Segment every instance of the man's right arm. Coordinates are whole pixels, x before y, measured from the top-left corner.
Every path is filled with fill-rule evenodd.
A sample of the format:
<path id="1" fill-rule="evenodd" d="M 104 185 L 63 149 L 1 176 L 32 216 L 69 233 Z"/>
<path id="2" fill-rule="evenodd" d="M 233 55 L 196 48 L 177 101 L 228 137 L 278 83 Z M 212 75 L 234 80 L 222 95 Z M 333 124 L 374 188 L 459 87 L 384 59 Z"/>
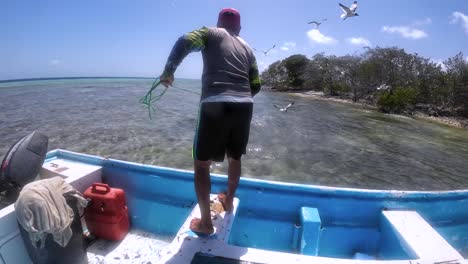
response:
<path id="1" fill-rule="evenodd" d="M 182 61 L 189 53 L 202 50 L 205 46 L 207 42 L 208 38 L 209 29 L 205 27 L 186 34 L 178 39 L 174 45 L 170 54 L 167 60 L 164 71 L 162 76 L 172 76 Z"/>
<path id="2" fill-rule="evenodd" d="M 251 91 L 252 97 L 256 95 L 260 90 L 261 86 L 261 84 L 258 67 L 256 61 L 255 57 L 253 57 L 252 64 L 249 71 L 249 76 Z"/>

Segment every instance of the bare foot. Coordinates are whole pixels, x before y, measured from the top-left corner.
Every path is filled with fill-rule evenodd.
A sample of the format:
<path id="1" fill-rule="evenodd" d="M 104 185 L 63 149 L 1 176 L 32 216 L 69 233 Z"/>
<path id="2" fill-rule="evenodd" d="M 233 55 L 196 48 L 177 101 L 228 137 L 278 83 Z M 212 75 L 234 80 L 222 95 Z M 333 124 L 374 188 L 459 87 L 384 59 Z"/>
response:
<path id="1" fill-rule="evenodd" d="M 190 223 L 190 230 L 191 230 L 197 234 L 197 235 L 208 236 L 214 233 L 214 229 L 211 223 L 210 225 L 203 224 L 200 218 L 193 218 Z"/>
<path id="2" fill-rule="evenodd" d="M 225 211 L 228 212 L 232 212 L 233 210 L 233 198 L 229 198 L 226 193 L 227 192 L 223 192 L 218 194 L 218 199 L 221 203 L 223 206 Z"/>

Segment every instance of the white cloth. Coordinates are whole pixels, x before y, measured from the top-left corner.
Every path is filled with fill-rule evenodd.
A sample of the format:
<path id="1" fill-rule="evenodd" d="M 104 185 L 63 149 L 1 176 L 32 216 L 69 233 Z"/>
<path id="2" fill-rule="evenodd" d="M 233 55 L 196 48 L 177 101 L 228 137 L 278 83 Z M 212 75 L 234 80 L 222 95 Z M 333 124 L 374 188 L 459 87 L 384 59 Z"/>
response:
<path id="1" fill-rule="evenodd" d="M 20 225 L 28 232 L 33 245 L 36 246 L 36 241 L 41 241 L 40 247 L 43 247 L 48 234 L 52 235 L 55 242 L 64 248 L 67 244 L 72 236 L 71 224 L 74 217 L 73 209 L 68 206 L 64 195 L 71 195 L 77 198 L 77 205 L 80 215 L 88 201 L 76 190 L 71 185 L 67 183 L 60 177 L 53 178 L 35 181 L 24 186 L 15 204 L 15 209 L 17 218 Z"/>

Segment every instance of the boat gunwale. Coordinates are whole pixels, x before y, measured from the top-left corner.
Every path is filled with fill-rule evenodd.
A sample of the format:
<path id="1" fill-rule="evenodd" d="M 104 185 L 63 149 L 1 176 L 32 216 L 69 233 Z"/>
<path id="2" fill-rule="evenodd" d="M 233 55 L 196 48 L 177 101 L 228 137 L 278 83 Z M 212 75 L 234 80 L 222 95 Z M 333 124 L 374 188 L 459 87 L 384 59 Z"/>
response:
<path id="1" fill-rule="evenodd" d="M 468 189 L 453 190 L 445 191 L 417 191 L 395 190 L 368 189 L 341 187 L 336 187 L 306 184 L 293 183 L 241 177 L 241 183 L 244 189 L 257 189 L 258 191 L 287 192 L 293 191 L 297 194 L 318 195 L 325 197 L 350 198 L 361 200 L 371 200 L 404 201 L 408 202 L 415 201 L 425 201 L 430 202 L 436 200 L 461 200 L 468 199 Z M 88 163 L 104 167 L 109 166 L 119 168 L 123 168 L 134 171 L 152 174 L 164 174 L 160 177 L 168 176 L 183 180 L 193 181 L 193 171 L 162 166 L 150 165 L 134 162 L 125 161 L 76 152 L 60 149 L 55 149 L 47 153 L 46 160 L 57 158 L 64 158 L 72 161 Z M 222 182 L 226 180 L 227 176 L 221 174 L 211 173 L 212 182 Z"/>

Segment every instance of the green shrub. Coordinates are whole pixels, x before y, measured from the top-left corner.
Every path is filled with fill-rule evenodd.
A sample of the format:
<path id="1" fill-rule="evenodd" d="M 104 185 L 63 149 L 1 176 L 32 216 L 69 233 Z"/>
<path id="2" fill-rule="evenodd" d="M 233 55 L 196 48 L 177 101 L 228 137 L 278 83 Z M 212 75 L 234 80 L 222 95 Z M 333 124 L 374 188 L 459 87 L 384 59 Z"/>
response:
<path id="1" fill-rule="evenodd" d="M 397 88 L 394 90 L 384 91 L 380 93 L 378 97 L 377 104 L 378 108 L 383 112 L 388 113 L 401 113 L 406 112 L 411 109 L 414 105 L 416 101 L 417 95 L 417 90 L 413 88 Z"/>

